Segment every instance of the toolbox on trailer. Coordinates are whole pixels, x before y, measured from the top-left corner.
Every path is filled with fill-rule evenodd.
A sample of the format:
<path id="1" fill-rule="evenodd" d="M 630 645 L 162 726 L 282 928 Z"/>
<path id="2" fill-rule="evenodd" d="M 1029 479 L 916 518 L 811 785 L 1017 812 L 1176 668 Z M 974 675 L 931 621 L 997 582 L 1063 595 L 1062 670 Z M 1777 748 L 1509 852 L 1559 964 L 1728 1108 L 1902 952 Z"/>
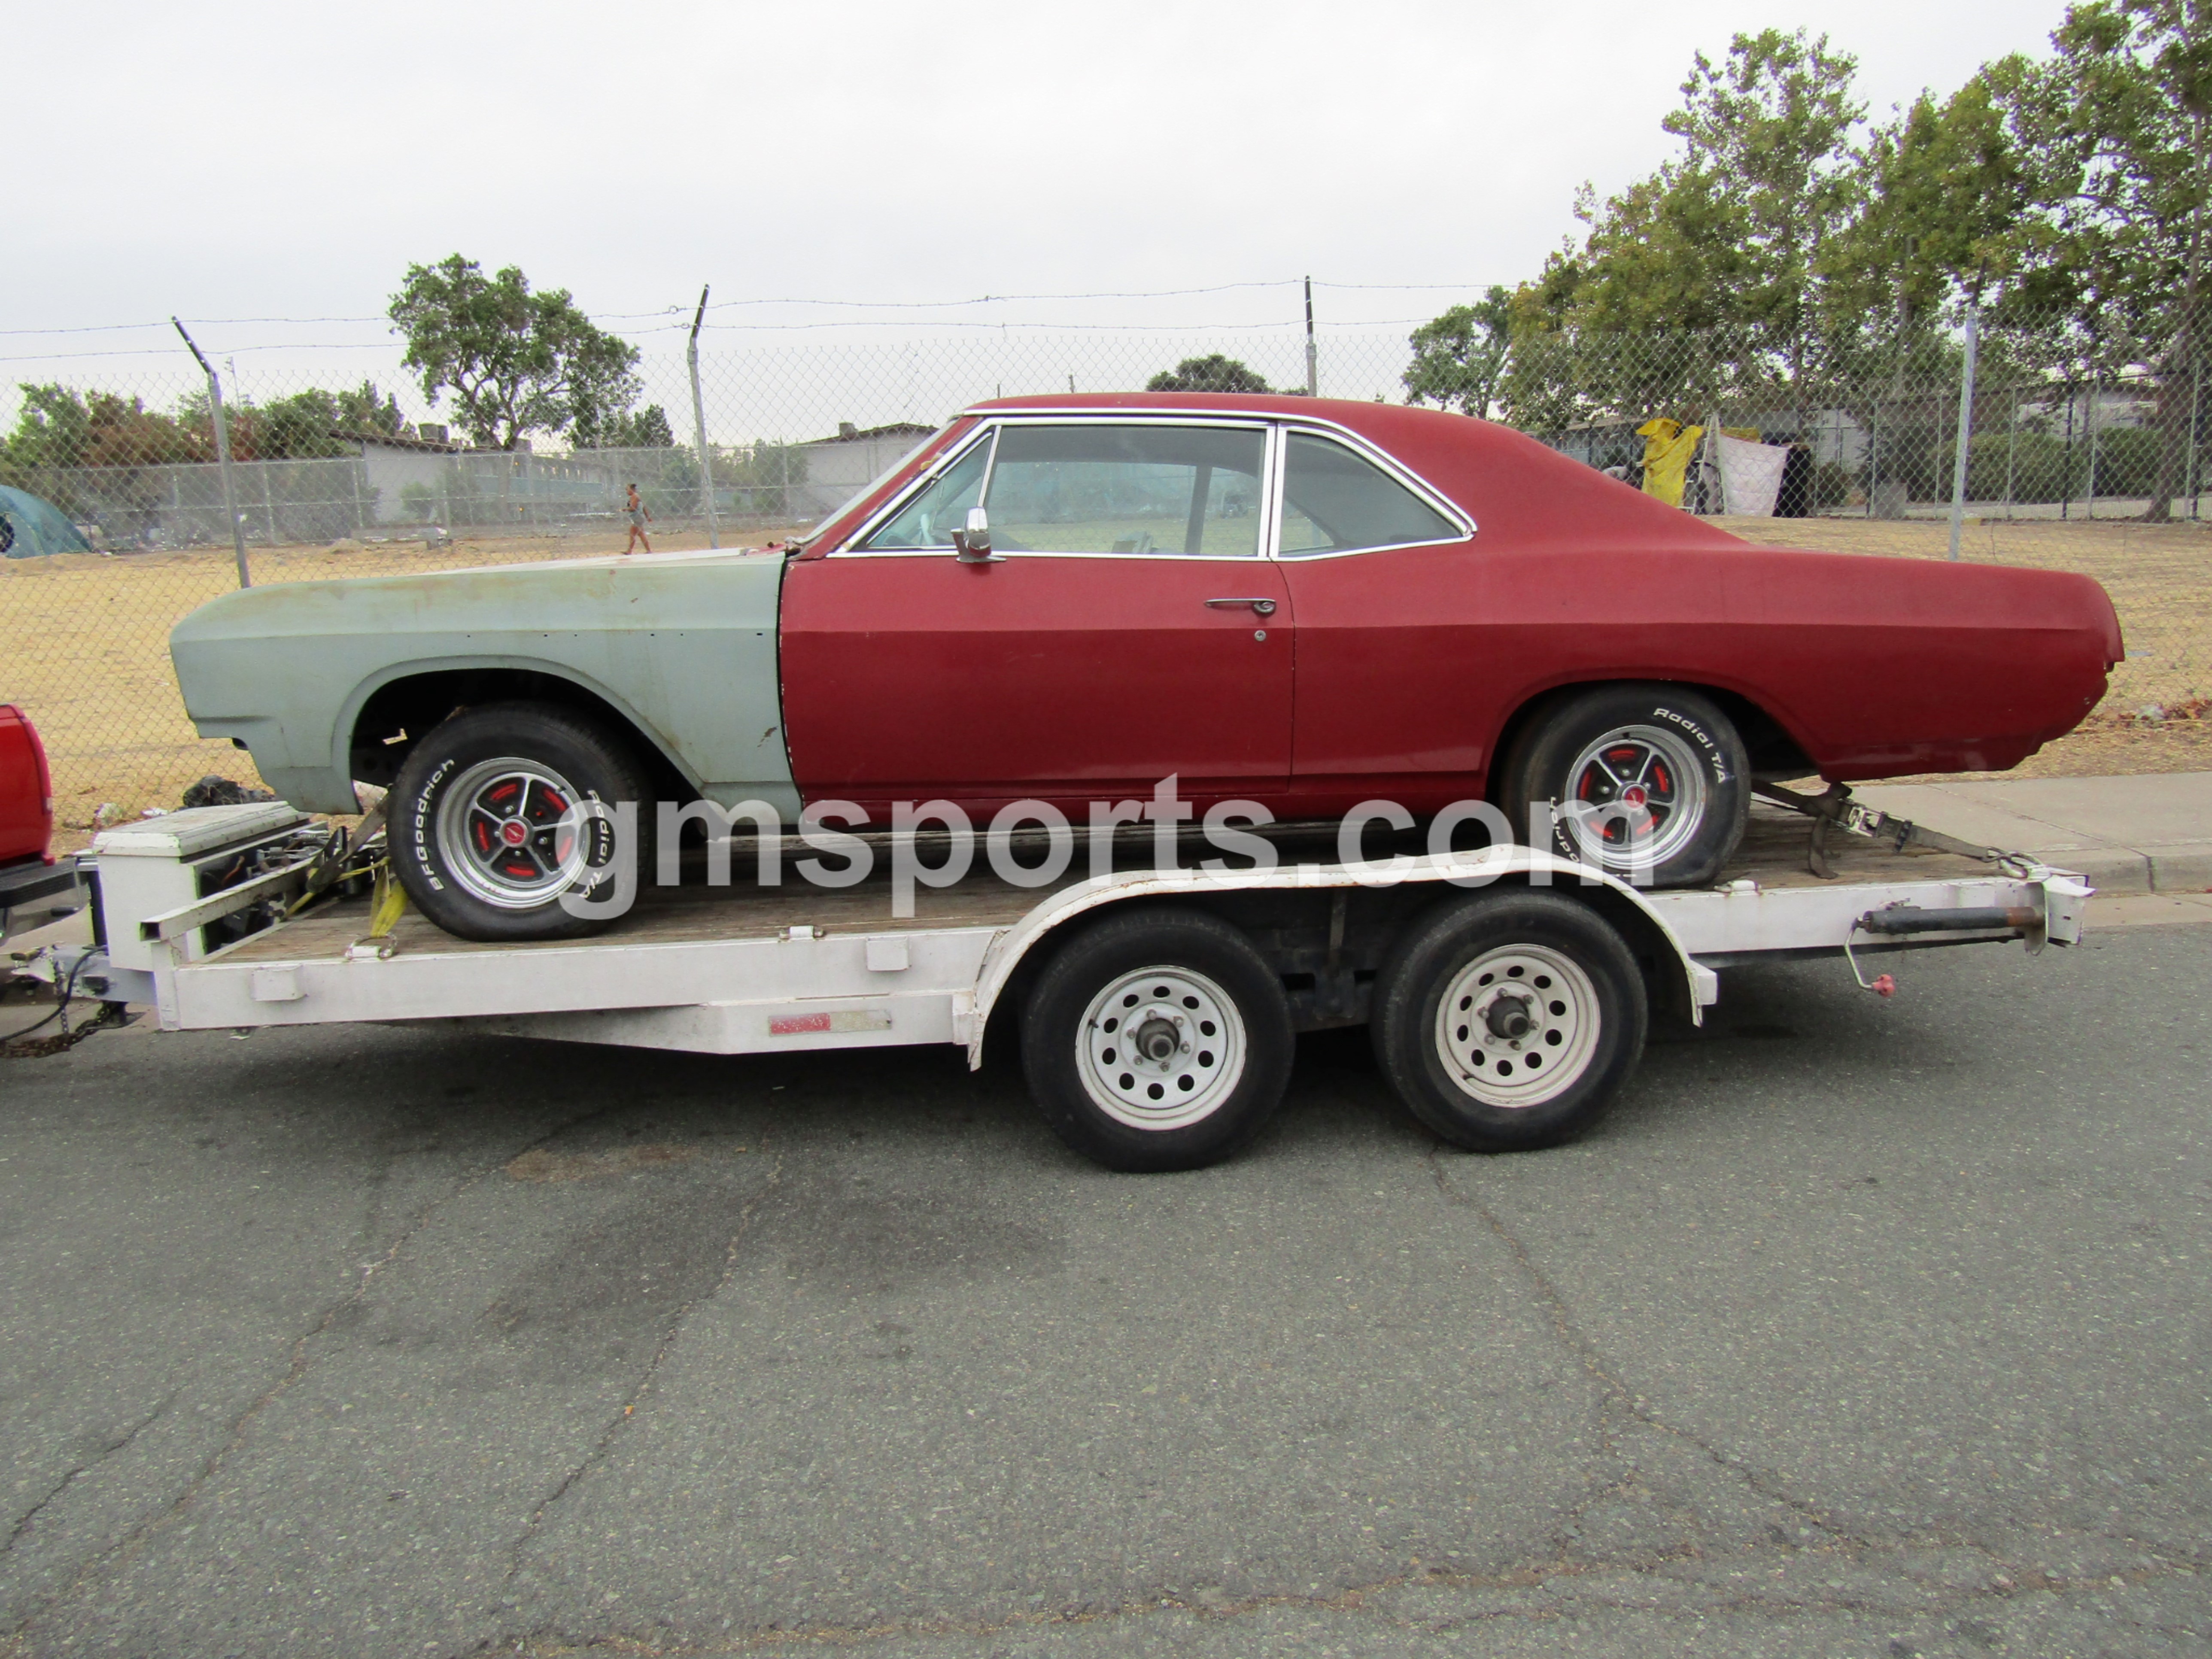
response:
<path id="1" fill-rule="evenodd" d="M 913 892 L 913 915 L 894 917 L 889 882 L 646 889 L 628 915 L 588 939 L 483 945 L 447 935 L 356 878 L 295 915 L 299 894 L 328 874 L 328 833 L 268 805 L 199 809 L 101 836 L 88 861 L 98 902 L 94 945 L 46 952 L 43 975 L 107 1002 L 150 1005 L 167 1030 L 428 1021 L 485 1033 L 723 1054 L 951 1043 L 980 1066 L 987 1032 L 1013 1018 L 1031 1091 L 1054 1127 L 1081 1151 L 1118 1169 L 1183 1168 L 1224 1155 L 1253 1134 L 1281 1096 L 1297 1030 L 1370 1024 L 1385 1076 L 1419 1117 L 1457 1144 L 1495 1151 L 1551 1144 L 1578 1133 L 1621 1091 L 1633 1069 L 1654 1006 L 1698 1019 L 1728 967 L 1778 957 L 1839 957 L 1870 990 L 1860 959 L 1900 950 L 2021 939 L 2031 951 L 2079 939 L 2088 887 L 2077 877 L 2021 858 L 1966 848 L 1863 814 L 1808 861 L 1803 819 L 1762 805 L 1723 881 L 1704 889 L 1644 891 L 1526 846 L 1356 863 L 1284 860 L 1270 870 L 1139 869 L 1037 889 L 983 875 Z"/>

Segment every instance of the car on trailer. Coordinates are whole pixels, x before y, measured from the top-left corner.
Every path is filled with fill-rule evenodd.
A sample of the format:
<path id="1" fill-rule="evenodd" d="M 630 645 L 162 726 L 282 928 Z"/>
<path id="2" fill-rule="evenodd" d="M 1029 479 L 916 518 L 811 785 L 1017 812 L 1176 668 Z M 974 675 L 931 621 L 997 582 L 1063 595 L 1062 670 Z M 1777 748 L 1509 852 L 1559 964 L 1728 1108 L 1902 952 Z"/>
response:
<path id="1" fill-rule="evenodd" d="M 857 823 L 886 824 L 902 802 L 943 802 L 980 819 L 1034 799 L 1080 819 L 1089 801 L 1144 795 L 1170 775 L 1196 810 L 1249 800 L 1279 821 L 1326 820 L 1378 798 L 1421 816 L 1485 799 L 1559 858 L 1684 890 L 1714 883 L 1738 848 L 1758 784 L 1816 775 L 1832 785 L 1913 773 L 2005 769 L 2073 727 L 2098 702 L 2124 647 L 2111 602 L 2093 580 L 2063 573 L 1802 551 L 1750 544 L 1501 426 L 1437 410 L 1290 397 L 1137 393 L 1018 398 L 974 405 L 795 546 L 270 586 L 222 596 L 181 621 L 171 643 L 186 705 L 201 733 L 240 743 L 281 797 L 310 811 L 353 811 L 357 781 L 392 788 L 395 866 L 413 902 L 447 930 L 476 940 L 577 936 L 596 927 L 558 902 L 650 862 L 655 815 L 641 811 L 633 830 L 563 828 L 578 802 L 750 802 L 786 825 L 836 806 Z"/>

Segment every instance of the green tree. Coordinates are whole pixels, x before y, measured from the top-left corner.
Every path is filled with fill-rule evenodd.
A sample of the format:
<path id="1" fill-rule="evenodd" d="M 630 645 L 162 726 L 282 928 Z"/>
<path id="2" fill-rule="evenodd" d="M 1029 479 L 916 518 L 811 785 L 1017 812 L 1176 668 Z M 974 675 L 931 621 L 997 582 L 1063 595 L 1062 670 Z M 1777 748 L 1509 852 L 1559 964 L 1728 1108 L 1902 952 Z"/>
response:
<path id="1" fill-rule="evenodd" d="M 579 448 L 674 448 L 678 443 L 664 409 L 656 403 L 641 410 L 588 419 L 580 416 L 572 429 L 572 437 Z"/>
<path id="2" fill-rule="evenodd" d="M 1272 390 L 1265 380 L 1240 361 L 1217 354 L 1181 361 L 1172 371 L 1163 371 L 1148 380 L 1145 389 L 1152 392 L 1195 392 L 1267 394 Z"/>
<path id="3" fill-rule="evenodd" d="M 2165 457 L 2148 515 L 2163 520 L 2180 485 L 2186 437 L 2188 385 L 2201 359 L 2209 167 L 2212 167 L 2212 21 L 2201 0 L 2089 0 L 2072 6 L 2053 39 L 2055 56 L 2019 88 L 2023 113 L 2049 136 L 2057 186 L 2048 192 L 2044 287 L 2073 298 L 2089 338 L 2087 368 L 2094 375 L 2125 359 L 2152 362 L 2160 383 L 2159 424 L 2166 434 Z"/>
<path id="4" fill-rule="evenodd" d="M 1429 401 L 1487 419 L 1496 398 L 1510 348 L 1511 325 L 1511 295 L 1503 285 L 1492 285 L 1476 304 L 1455 307 L 1415 330 L 1409 337 L 1413 359 L 1402 378 L 1410 404 Z"/>
<path id="5" fill-rule="evenodd" d="M 365 380 L 357 389 L 338 391 L 334 396 L 340 428 L 349 433 L 380 434 L 389 436 L 398 435 L 404 426 L 395 395 L 381 393 L 373 381 Z"/>
<path id="6" fill-rule="evenodd" d="M 1686 142 L 1683 181 L 1699 180 L 1711 209 L 1698 222 L 1730 238 L 1737 309 L 1784 361 L 1791 385 L 1802 380 L 1813 337 L 1815 288 L 1824 244 L 1851 221 L 1863 171 L 1853 134 L 1866 109 L 1850 96 L 1856 58 L 1831 50 L 1826 35 L 1811 39 L 1802 30 L 1735 35 L 1726 60 L 1716 65 L 1699 52 L 1681 89 L 1686 103 L 1662 122 L 1665 130 Z"/>
<path id="7" fill-rule="evenodd" d="M 165 494 L 161 475 L 149 470 L 164 464 L 213 460 L 211 429 L 204 434 L 185 419 L 147 410 L 140 399 L 97 391 L 81 394 L 58 384 L 21 384 L 22 400 L 14 429 L 0 443 L 0 480 L 50 500 L 73 519 L 108 518 L 113 510 L 139 514 L 151 512 Z"/>
<path id="8" fill-rule="evenodd" d="M 336 397 L 326 390 L 311 389 L 238 412 L 246 419 L 246 441 L 253 459 L 327 459 L 352 453 L 355 447 L 339 436 L 343 418 Z"/>
<path id="9" fill-rule="evenodd" d="M 563 289 L 533 291 L 521 270 L 511 265 L 487 278 L 478 264 L 456 253 L 434 266 L 411 265 L 387 313 L 408 342 L 404 361 L 429 400 L 452 389 L 465 427 L 480 446 L 511 449 L 530 431 L 562 432 L 578 425 L 592 431 L 629 408 L 640 392 L 635 347 L 597 328 Z"/>

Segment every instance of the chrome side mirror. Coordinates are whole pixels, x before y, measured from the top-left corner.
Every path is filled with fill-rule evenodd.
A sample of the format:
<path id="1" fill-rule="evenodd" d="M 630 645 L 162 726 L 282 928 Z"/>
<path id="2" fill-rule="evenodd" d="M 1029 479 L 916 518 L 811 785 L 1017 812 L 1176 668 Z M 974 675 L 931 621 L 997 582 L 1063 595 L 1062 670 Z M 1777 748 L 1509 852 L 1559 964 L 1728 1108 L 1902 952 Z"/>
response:
<path id="1" fill-rule="evenodd" d="M 992 553 L 988 514 L 983 507 L 978 506 L 969 510 L 965 531 L 954 531 L 951 535 L 957 562 L 972 564 L 1003 562 L 1002 556 Z"/>

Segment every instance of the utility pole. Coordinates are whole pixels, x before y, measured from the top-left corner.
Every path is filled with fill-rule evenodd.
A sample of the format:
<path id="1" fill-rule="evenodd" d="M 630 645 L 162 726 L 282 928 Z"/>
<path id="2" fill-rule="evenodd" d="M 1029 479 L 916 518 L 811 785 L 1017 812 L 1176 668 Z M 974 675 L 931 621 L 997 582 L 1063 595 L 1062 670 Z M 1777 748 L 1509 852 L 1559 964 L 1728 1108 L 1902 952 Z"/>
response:
<path id="1" fill-rule="evenodd" d="M 702 472 L 702 493 L 710 549 L 720 549 L 716 509 L 712 455 L 706 435 L 699 365 L 698 337 L 710 289 L 708 285 L 703 285 L 690 337 L 688 357 L 695 416 L 695 436 Z"/>
<path id="2" fill-rule="evenodd" d="M 1306 395 L 1317 398 L 1317 353 L 1316 342 L 1311 278 L 1309 274 L 1304 279 L 1304 306 L 1306 380 Z"/>
<path id="3" fill-rule="evenodd" d="M 242 527 L 236 505 L 226 420 L 219 377 L 179 320 L 173 315 L 173 323 L 204 373 L 210 391 L 212 418 L 224 507 L 234 541 L 240 587 L 251 587 L 251 579 Z"/>

